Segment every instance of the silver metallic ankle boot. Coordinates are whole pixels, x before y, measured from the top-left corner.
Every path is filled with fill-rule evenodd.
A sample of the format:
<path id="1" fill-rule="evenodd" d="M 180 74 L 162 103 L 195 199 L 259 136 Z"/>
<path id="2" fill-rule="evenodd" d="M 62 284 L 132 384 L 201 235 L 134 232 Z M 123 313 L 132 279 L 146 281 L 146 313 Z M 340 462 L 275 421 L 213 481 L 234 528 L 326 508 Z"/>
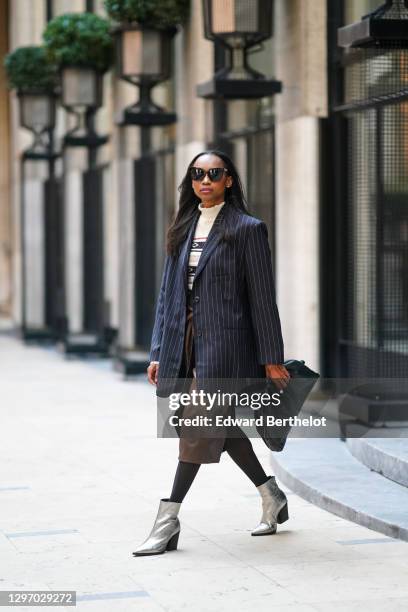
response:
<path id="1" fill-rule="evenodd" d="M 151 532 L 148 538 L 133 552 L 133 556 L 138 556 L 160 554 L 164 553 L 165 551 L 176 550 L 180 531 L 180 524 L 178 515 L 181 503 L 171 502 L 167 499 L 161 499 L 158 512 Z"/>
<path id="2" fill-rule="evenodd" d="M 289 518 L 288 514 L 287 499 L 285 494 L 277 485 L 273 475 L 265 483 L 257 487 L 262 499 L 262 505 L 263 511 L 260 523 L 251 533 L 253 536 L 268 535 L 276 533 L 277 527 L 277 523 L 282 523 Z"/>

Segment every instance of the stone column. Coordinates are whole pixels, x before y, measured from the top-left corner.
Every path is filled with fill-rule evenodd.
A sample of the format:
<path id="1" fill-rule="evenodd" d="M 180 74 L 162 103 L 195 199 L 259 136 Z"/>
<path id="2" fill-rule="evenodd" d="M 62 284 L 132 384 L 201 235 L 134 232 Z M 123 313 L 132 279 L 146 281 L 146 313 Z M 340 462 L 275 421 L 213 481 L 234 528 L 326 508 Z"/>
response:
<path id="1" fill-rule="evenodd" d="M 118 231 L 118 249 L 117 288 L 118 302 L 115 310 L 118 321 L 118 346 L 124 350 L 130 350 L 134 348 L 135 338 L 135 298 L 136 294 L 135 271 L 135 215 L 134 159 L 140 155 L 140 128 L 134 126 L 122 127 L 112 124 L 112 148 L 113 154 L 112 177 L 117 200 L 116 215 Z M 113 120 L 119 116 L 121 110 L 134 102 L 138 95 L 137 87 L 115 78 L 112 89 L 113 99 Z"/>
<path id="2" fill-rule="evenodd" d="M 176 190 L 184 175 L 188 164 L 194 155 L 206 148 L 206 141 L 210 140 L 212 135 L 206 131 L 208 117 L 212 112 L 212 102 L 197 97 L 196 90 L 196 84 L 209 80 L 213 74 L 213 43 L 204 38 L 202 2 L 192 2 L 189 22 L 185 26 L 176 38 L 175 59 L 176 101 L 176 111 L 178 116 L 176 158 Z M 175 200 L 177 208 L 179 192 L 177 190 Z"/>
<path id="3" fill-rule="evenodd" d="M 29 164 L 27 171 L 28 180 L 25 186 L 25 195 L 26 225 L 25 240 L 29 250 L 26 259 L 26 288 L 27 324 L 35 327 L 43 325 L 44 303 L 43 285 L 37 283 L 41 273 L 43 244 L 39 227 L 41 221 L 34 214 L 42 214 L 43 200 L 42 184 L 44 179 L 43 163 L 37 164 Z M 22 266 L 21 220 L 20 216 L 21 196 L 21 156 L 32 140 L 31 134 L 26 130 L 20 128 L 17 97 L 14 91 L 10 95 L 10 146 L 8 151 L 9 161 L 10 192 L 12 217 L 12 318 L 17 326 L 22 320 L 22 295 L 21 290 Z M 15 0 L 9 3 L 9 50 L 22 46 L 41 44 L 41 37 L 45 22 L 45 3 L 28 3 L 23 0 Z"/>
<path id="4" fill-rule="evenodd" d="M 84 328 L 84 314 L 85 310 L 84 297 L 84 229 L 83 225 L 84 211 L 84 189 L 83 184 L 84 174 L 88 169 L 88 147 L 67 147 L 64 152 L 64 169 L 65 251 L 66 314 L 68 321 L 68 332 L 72 334 L 81 333 Z M 97 149 L 97 165 L 106 164 L 103 177 L 103 214 L 104 234 L 103 238 L 104 260 L 103 264 L 104 284 L 104 299 L 110 297 L 112 293 L 112 276 L 110 267 L 105 266 L 112 251 L 112 239 L 107 222 L 114 204 L 110 187 L 110 173 L 111 147 L 109 143 Z M 111 91 L 111 76 L 108 72 L 104 77 L 103 86 L 103 106 L 97 110 L 95 117 L 95 127 L 97 132 L 102 135 L 106 134 L 111 135 L 111 119 L 112 111 L 110 103 Z M 54 5 L 54 16 L 69 12 L 84 12 L 86 4 L 84 0 L 58 0 Z M 62 120 L 57 132 L 61 138 L 74 124 L 76 120 L 71 114 L 64 111 Z M 110 196 L 105 199 L 106 192 Z M 110 284 L 106 285 L 107 279 Z"/>
<path id="5" fill-rule="evenodd" d="M 0 199 L 1 203 L 0 210 L 0 317 L 10 317 L 12 305 L 12 252 L 14 247 L 12 233 L 12 216 L 10 192 L 10 134 L 9 123 L 10 119 L 9 96 L 7 89 L 5 71 L 3 65 L 0 65 L 0 132 L 3 136 L 0 140 Z M 0 0 L 0 56 L 3 57 L 8 51 L 8 21 L 7 0 Z"/>
<path id="6" fill-rule="evenodd" d="M 277 0 L 275 29 L 276 45 L 276 77 L 283 82 L 283 91 L 276 99 L 276 224 L 277 248 L 276 277 L 278 304 L 281 316 L 285 343 L 285 358 L 302 358 L 313 368 L 319 369 L 319 156 L 319 118 L 327 116 L 326 70 L 326 0 Z"/>

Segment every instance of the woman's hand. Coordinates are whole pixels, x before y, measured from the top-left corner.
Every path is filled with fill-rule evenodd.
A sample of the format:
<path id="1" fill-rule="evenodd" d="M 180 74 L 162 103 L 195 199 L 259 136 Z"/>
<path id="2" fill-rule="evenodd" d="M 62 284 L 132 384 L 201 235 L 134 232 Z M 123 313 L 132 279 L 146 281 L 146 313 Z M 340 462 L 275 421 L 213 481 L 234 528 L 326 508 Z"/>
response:
<path id="1" fill-rule="evenodd" d="M 287 369 L 283 365 L 265 364 L 266 377 L 273 379 L 274 384 L 278 387 L 279 390 L 283 390 L 287 385 L 290 379 L 290 375 Z"/>
<path id="2" fill-rule="evenodd" d="M 157 385 L 157 376 L 158 372 L 159 364 L 155 362 L 151 362 L 147 369 L 148 379 L 149 382 L 154 385 Z"/>

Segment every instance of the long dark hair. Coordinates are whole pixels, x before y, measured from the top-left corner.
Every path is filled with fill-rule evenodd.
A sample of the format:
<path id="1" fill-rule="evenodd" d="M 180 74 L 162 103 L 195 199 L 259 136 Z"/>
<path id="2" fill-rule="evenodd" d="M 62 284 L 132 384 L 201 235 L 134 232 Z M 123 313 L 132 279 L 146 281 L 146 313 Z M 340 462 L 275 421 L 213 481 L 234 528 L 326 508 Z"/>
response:
<path id="1" fill-rule="evenodd" d="M 167 234 L 167 241 L 166 248 L 169 255 L 177 256 L 179 252 L 180 246 L 187 236 L 190 226 L 197 210 L 197 207 L 201 200 L 194 192 L 191 182 L 190 169 L 198 158 L 203 155 L 215 155 L 224 161 L 225 166 L 233 180 L 231 187 L 225 189 L 225 206 L 231 206 L 244 212 L 252 216 L 247 207 L 247 204 L 240 178 L 236 168 L 229 156 L 220 150 L 213 149 L 204 151 L 198 154 L 193 158 L 188 166 L 186 173 L 178 188 L 180 193 L 179 202 L 179 209 L 174 220 L 168 229 Z M 229 241 L 230 236 L 227 229 L 221 239 Z"/>

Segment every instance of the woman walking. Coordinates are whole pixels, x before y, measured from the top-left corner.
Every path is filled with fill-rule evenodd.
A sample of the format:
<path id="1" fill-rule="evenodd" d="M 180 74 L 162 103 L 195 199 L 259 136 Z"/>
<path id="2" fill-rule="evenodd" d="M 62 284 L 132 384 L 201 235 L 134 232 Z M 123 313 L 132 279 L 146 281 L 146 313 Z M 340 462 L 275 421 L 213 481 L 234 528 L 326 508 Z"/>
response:
<path id="1" fill-rule="evenodd" d="M 179 210 L 167 234 L 167 251 L 152 337 L 148 375 L 149 383 L 156 385 L 157 396 L 168 397 L 180 380 L 193 380 L 190 389 L 194 388 L 196 380 L 207 379 L 272 378 L 278 389 L 284 389 L 291 377 L 283 365 L 284 351 L 279 315 L 276 303 L 271 259 L 266 224 L 251 215 L 247 208 L 239 175 L 231 159 L 221 151 L 211 150 L 199 154 L 191 161 L 180 186 Z M 219 463 L 222 451 L 226 451 L 257 488 L 262 499 L 262 516 L 259 524 L 252 532 L 253 536 L 274 534 L 278 524 L 288 519 L 287 499 L 272 476 L 267 476 L 254 452 L 251 442 L 241 428 L 229 427 L 226 436 L 204 437 L 180 434 L 178 462 L 170 498 L 161 498 L 157 515 L 150 536 L 133 552 L 135 556 L 157 554 L 176 549 L 180 531 L 178 515 L 181 505 L 202 463 Z"/>

